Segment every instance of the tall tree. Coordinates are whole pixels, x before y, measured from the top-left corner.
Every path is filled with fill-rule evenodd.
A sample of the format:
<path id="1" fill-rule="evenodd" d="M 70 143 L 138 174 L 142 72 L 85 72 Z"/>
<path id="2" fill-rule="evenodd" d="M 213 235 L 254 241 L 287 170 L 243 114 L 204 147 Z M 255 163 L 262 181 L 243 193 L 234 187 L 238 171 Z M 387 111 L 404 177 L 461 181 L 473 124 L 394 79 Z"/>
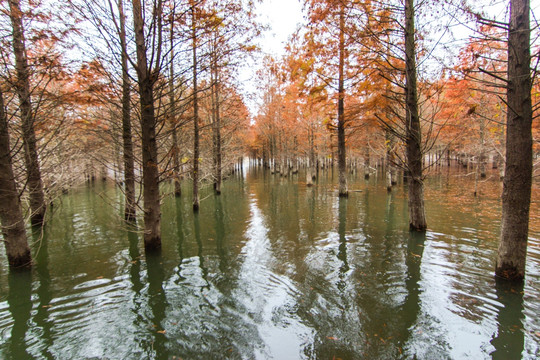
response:
<path id="1" fill-rule="evenodd" d="M 9 264 L 12 268 L 26 267 L 30 267 L 32 262 L 30 250 L 28 245 L 24 219 L 22 212 L 12 165 L 12 154 L 11 154 L 7 115 L 4 106 L 3 92 L 0 89 L 0 217 L 3 237 Z"/>
<path id="2" fill-rule="evenodd" d="M 345 51 L 345 7 L 342 0 L 339 4 L 339 37 L 338 54 L 339 58 L 338 71 L 338 120 L 337 127 L 338 149 L 338 162 L 339 184 L 339 196 L 344 197 L 348 196 L 346 173 L 346 158 L 345 135 L 345 123 L 344 100 L 345 96 L 344 81 Z"/>
<path id="3" fill-rule="evenodd" d="M 408 194 L 409 222 L 410 230 L 423 231 L 427 228 L 424 205 L 423 174 L 422 176 L 423 168 L 422 159 L 423 155 L 421 147 L 422 142 L 418 104 L 417 81 L 416 51 L 415 30 L 415 15 L 414 0 L 405 0 L 405 30 L 404 34 L 405 46 L 405 62 L 406 82 L 405 86 L 406 98 L 406 112 L 405 116 L 406 126 L 406 145 L 407 169 L 409 173 L 408 184 Z"/>
<path id="4" fill-rule="evenodd" d="M 35 120 L 32 105 L 30 87 L 30 77 L 26 50 L 23 20 L 23 12 L 21 9 L 19 0 L 9 0 L 10 16 L 13 32 L 13 45 L 16 67 L 17 80 L 15 86 L 18 97 L 22 123 L 22 138 L 24 146 L 24 156 L 27 174 L 27 187 L 29 192 L 31 215 L 31 222 L 34 226 L 43 224 L 46 208 L 38 154 L 37 143 L 34 125 Z"/>
<path id="5" fill-rule="evenodd" d="M 180 169 L 179 150 L 177 127 L 178 122 L 176 113 L 177 109 L 174 81 L 174 59 L 175 55 L 174 48 L 174 22 L 172 21 L 171 22 L 169 38 L 170 42 L 170 49 L 169 80 L 169 86 L 170 120 L 172 140 L 172 147 L 173 167 L 172 172 L 173 170 L 174 191 L 175 197 L 181 197 Z M 175 12 L 171 13 L 171 20 L 173 20 Z"/>
<path id="6" fill-rule="evenodd" d="M 510 20 L 508 34 L 508 67 L 507 100 L 506 153 L 505 175 L 503 184 L 501 234 L 495 272 L 497 276 L 514 280 L 524 279 L 528 234 L 529 214 L 531 197 L 532 175 L 532 114 L 530 60 L 530 0 L 510 0 Z"/>
<path id="7" fill-rule="evenodd" d="M 193 210 L 198 212 L 199 208 L 199 162 L 200 155 L 199 142 L 199 118 L 198 95 L 198 78 L 197 48 L 198 44 L 197 37 L 197 17 L 195 1 L 191 0 L 190 2 L 191 10 L 191 23 L 192 49 L 193 91 L 193 122 L 194 126 L 193 151 L 193 165 L 192 169 L 193 185 Z"/>
<path id="8" fill-rule="evenodd" d="M 218 65 L 218 56 L 217 52 L 219 44 L 218 41 L 218 27 L 214 31 L 214 37 L 212 45 L 211 62 L 211 92 L 212 114 L 213 138 L 213 156 L 214 178 L 214 190 L 217 195 L 221 194 L 222 170 L 222 155 L 221 132 L 220 100 L 220 79 Z"/>
<path id="9" fill-rule="evenodd" d="M 123 151 L 124 173 L 125 199 L 125 219 L 129 221 L 136 221 L 135 181 L 133 144 L 131 126 L 131 101 L 130 84 L 126 35 L 125 16 L 123 0 L 118 0 L 119 24 L 119 33 L 121 49 L 122 81 L 122 129 Z"/>
<path id="10" fill-rule="evenodd" d="M 158 154 L 156 136 L 157 119 L 155 115 L 154 98 L 154 85 L 158 79 L 159 69 L 161 64 L 162 20 L 162 0 L 155 0 L 150 17 L 143 17 L 144 10 L 140 0 L 133 0 L 133 20 L 137 58 L 136 68 L 139 94 L 142 140 L 143 180 L 144 220 L 144 243 L 147 250 L 157 249 L 161 247 L 161 229 L 160 224 L 161 220 L 160 205 L 158 161 Z M 154 41 L 146 42 L 144 18 L 152 20 Z M 153 44 L 151 59 L 155 60 L 155 64 L 148 62 L 147 51 L 147 43 Z"/>
<path id="11" fill-rule="evenodd" d="M 347 117 L 345 104 L 348 94 L 347 89 L 361 72 L 355 59 L 356 38 L 360 36 L 363 20 L 361 16 L 364 10 L 358 3 L 347 0 L 327 0 L 323 1 L 305 0 L 310 21 L 309 31 L 305 34 L 305 45 L 308 52 L 308 58 L 312 58 L 317 64 L 313 67 L 315 76 L 326 86 L 333 89 L 336 103 L 337 123 L 329 124 L 329 128 L 336 131 L 338 157 L 339 189 L 339 196 L 348 196 L 346 172 L 346 130 L 351 119 Z"/>

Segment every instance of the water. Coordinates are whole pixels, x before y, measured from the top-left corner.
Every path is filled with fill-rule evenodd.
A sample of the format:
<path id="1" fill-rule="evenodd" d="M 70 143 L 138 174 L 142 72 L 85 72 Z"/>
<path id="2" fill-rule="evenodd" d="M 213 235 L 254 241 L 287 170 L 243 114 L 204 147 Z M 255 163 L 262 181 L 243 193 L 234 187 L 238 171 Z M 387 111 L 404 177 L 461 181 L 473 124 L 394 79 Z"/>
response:
<path id="1" fill-rule="evenodd" d="M 187 183 L 183 199 L 163 198 L 163 251 L 146 257 L 140 234 L 129 232 L 121 220 L 122 193 L 112 186 L 97 183 L 92 187 L 79 189 L 63 197 L 43 235 L 34 233 L 35 266 L 31 273 L 9 273 L 3 247 L 0 251 L 0 359 L 281 359 L 490 359 L 532 359 L 540 357 L 540 190 L 534 186 L 526 280 L 522 288 L 495 282 L 493 271 L 499 228 L 501 184 L 491 178 L 480 185 L 480 196 L 474 199 L 472 180 L 458 173 L 431 176 L 425 185 L 429 230 L 425 235 L 409 234 L 405 191 L 401 184 L 388 196 L 383 178 L 351 179 L 349 199 L 339 199 L 333 176 L 323 173 L 314 188 L 306 188 L 303 174 L 286 179 L 252 170 L 244 177 L 230 178 L 224 185 L 221 197 L 212 196 L 210 188 L 203 190 L 200 214 L 193 216 Z"/>

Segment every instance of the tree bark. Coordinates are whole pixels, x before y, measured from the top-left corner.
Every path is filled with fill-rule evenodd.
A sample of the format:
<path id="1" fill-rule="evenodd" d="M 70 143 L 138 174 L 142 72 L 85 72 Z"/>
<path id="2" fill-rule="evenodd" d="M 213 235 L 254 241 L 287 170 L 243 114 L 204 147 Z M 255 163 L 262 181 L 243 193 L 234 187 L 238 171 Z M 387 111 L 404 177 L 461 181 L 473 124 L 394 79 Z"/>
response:
<path id="1" fill-rule="evenodd" d="M 212 92 L 213 127 L 214 133 L 213 139 L 214 161 L 214 190 L 217 195 L 221 194 L 222 172 L 221 126 L 220 109 L 219 86 L 219 77 L 216 52 L 218 47 L 217 40 L 216 38 L 214 46 L 214 52 L 212 62 L 212 79 L 213 77 Z"/>
<path id="2" fill-rule="evenodd" d="M 12 162 L 7 117 L 4 108 L 3 93 L 0 90 L 0 217 L 5 246 L 9 264 L 12 268 L 30 267 L 32 262 L 31 254 L 28 244 L 24 221 L 12 166 Z"/>
<path id="3" fill-rule="evenodd" d="M 130 103 L 131 99 L 130 88 L 130 83 L 128 71 L 127 47 L 126 40 L 125 17 L 123 4 L 123 0 L 118 0 L 118 6 L 120 21 L 120 32 L 122 72 L 122 128 L 123 150 L 124 176 L 125 198 L 125 221 L 136 221 L 135 183 L 134 166 L 134 160 L 130 113 Z"/>
<path id="4" fill-rule="evenodd" d="M 192 173 L 193 181 L 193 211 L 199 211 L 199 190 L 198 186 L 199 172 L 199 125 L 198 102 L 197 57 L 197 42 L 196 19 L 195 5 L 192 0 L 191 5 L 192 37 L 192 50 L 193 84 L 193 112 L 194 134 L 193 166 Z"/>
<path id="5" fill-rule="evenodd" d="M 530 0 L 510 0 L 510 20 L 508 46 L 507 122 L 506 141 L 506 155 L 505 174 L 503 184 L 501 234 L 495 272 L 497 276 L 511 280 L 520 280 L 524 278 L 528 235 L 529 216 L 532 180 L 532 115 L 530 61 Z"/>
<path id="6" fill-rule="evenodd" d="M 31 100 L 29 75 L 23 24 L 22 20 L 23 16 L 20 6 L 19 0 L 9 0 L 10 12 L 10 16 L 13 32 L 13 46 L 16 66 L 17 80 L 15 88 L 19 99 L 22 125 L 22 134 L 24 150 L 24 156 L 27 173 L 27 188 L 29 192 L 31 215 L 31 222 L 33 226 L 39 226 L 43 224 L 46 208 L 37 149 L 37 143 L 34 126 L 34 117 Z"/>
<path id="7" fill-rule="evenodd" d="M 405 24 L 406 90 L 406 146 L 408 178 L 408 196 L 409 218 L 410 230 L 419 231 L 425 231 L 427 227 L 425 215 L 422 167 L 421 132 L 418 105 L 416 69 L 415 28 L 414 19 L 415 15 L 414 4 L 414 0 L 405 0 Z"/>
<path id="8" fill-rule="evenodd" d="M 337 128 L 338 148 L 338 162 L 339 184 L 339 197 L 348 197 L 346 173 L 346 158 L 345 135 L 344 96 L 345 98 L 344 83 L 344 69 L 345 47 L 344 35 L 345 31 L 345 13 L 343 3 L 340 4 L 339 25 L 340 29 L 339 34 L 339 53 L 338 86 L 338 124 Z"/>
<path id="9" fill-rule="evenodd" d="M 135 37 L 137 57 L 137 69 L 141 114 L 142 149 L 143 167 L 143 188 L 144 210 L 144 242 L 146 250 L 152 250 L 161 248 L 161 233 L 160 222 L 161 218 L 160 207 L 159 182 L 158 162 L 156 138 L 156 124 L 153 89 L 155 78 L 148 67 L 147 54 L 144 31 L 144 23 L 142 15 L 141 0 L 133 0 L 133 9 Z"/>
<path id="10" fill-rule="evenodd" d="M 181 197 L 180 169 L 179 151 L 177 131 L 176 127 L 177 123 L 176 118 L 176 103 L 174 91 L 174 61 L 173 26 L 170 27 L 170 57 L 169 90 L 170 112 L 172 139 L 173 174 L 173 176 L 175 197 Z"/>

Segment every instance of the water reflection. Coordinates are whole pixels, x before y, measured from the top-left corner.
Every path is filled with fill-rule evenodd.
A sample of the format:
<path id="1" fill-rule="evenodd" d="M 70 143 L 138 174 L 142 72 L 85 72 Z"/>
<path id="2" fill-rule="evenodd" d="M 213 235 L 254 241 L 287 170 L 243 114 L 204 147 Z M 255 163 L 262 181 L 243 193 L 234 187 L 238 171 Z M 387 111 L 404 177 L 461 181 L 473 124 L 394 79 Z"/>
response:
<path id="1" fill-rule="evenodd" d="M 168 359 L 166 330 L 165 329 L 166 309 L 168 305 L 167 299 L 163 285 L 165 280 L 165 276 L 163 266 L 161 253 L 160 249 L 155 251 L 146 252 L 147 279 L 148 283 L 148 306 L 151 312 L 149 320 L 153 337 L 151 345 L 151 349 L 153 353 L 152 359 Z M 149 348 L 146 353 L 151 353 Z"/>
<path id="2" fill-rule="evenodd" d="M 216 248 L 217 254 L 219 258 L 219 269 L 222 274 L 227 273 L 228 261 L 228 250 L 226 246 L 225 239 L 225 230 L 224 213 L 222 201 L 222 196 L 214 196 L 214 208 L 215 234 Z"/>
<path id="3" fill-rule="evenodd" d="M 184 251 L 183 247 L 185 239 L 184 231 L 182 206 L 183 204 L 182 199 L 176 196 L 175 201 L 176 223 L 176 234 L 177 250 L 179 258 L 180 265 L 184 257 Z M 179 266 L 179 270 L 182 268 Z M 180 275 L 180 270 L 179 273 Z"/>
<path id="4" fill-rule="evenodd" d="M 25 359 L 30 358 L 30 354 L 27 351 L 27 342 L 26 338 L 29 328 L 29 324 L 31 317 L 32 303 L 31 299 L 32 291 L 32 275 L 30 271 L 23 271 L 11 270 L 8 274 L 9 293 L 7 299 L 9 310 L 13 319 L 9 350 L 10 358 L 14 360 Z"/>
<path id="5" fill-rule="evenodd" d="M 141 254 L 141 235 L 111 221 L 111 199 L 122 206 L 117 189 L 99 183 L 63 197 L 38 247 L 31 279 L 14 279 L 0 263 L 0 359 L 24 358 L 205 359 L 231 358 L 264 359 L 290 359 L 499 358 L 538 358 L 540 343 L 538 333 L 540 238 L 538 230 L 538 204 L 532 203 L 530 251 L 527 266 L 527 282 L 524 289 L 506 289 L 492 279 L 492 266 L 496 248 L 500 184 L 483 183 L 481 200 L 471 198 L 463 176 L 426 183 L 426 202 L 431 229 L 425 234 L 408 233 L 406 194 L 397 187 L 389 195 L 375 175 L 365 182 L 361 176 L 354 186 L 363 192 L 352 192 L 347 200 L 337 198 L 329 171 L 321 173 L 317 185 L 306 189 L 302 175 L 285 178 L 260 170 L 258 176 L 252 172 L 243 180 L 235 175 L 223 184 L 222 196 L 209 195 L 197 216 L 192 213 L 189 198 L 164 198 L 162 254 Z"/>
<path id="6" fill-rule="evenodd" d="M 502 279 L 496 278 L 496 290 L 497 298 L 501 305 L 498 309 L 497 319 L 497 331 L 490 343 L 495 347 L 495 351 L 491 353 L 492 359 L 520 359 L 524 348 L 524 333 L 523 322 L 524 318 L 523 309 L 523 283 L 517 284 L 512 284 Z"/>
<path id="7" fill-rule="evenodd" d="M 128 228 L 127 235 L 129 246 L 128 250 L 130 262 L 129 270 L 130 280 L 134 294 L 135 294 L 135 298 L 139 298 L 144 285 L 141 281 L 140 272 L 141 274 L 141 255 L 139 249 L 139 237 L 137 233 L 137 229 L 134 225 L 133 227 Z"/>
<path id="8" fill-rule="evenodd" d="M 206 285 L 201 287 L 201 293 L 205 289 L 209 289 L 210 285 L 208 281 L 208 270 L 205 264 L 204 256 L 203 251 L 203 244 L 201 238 L 201 232 L 199 214 L 198 212 L 195 212 L 193 216 L 194 232 L 195 239 L 197 246 L 198 263 L 201 273 L 201 278 L 205 283 Z"/>
<path id="9" fill-rule="evenodd" d="M 37 252 L 34 258 L 36 263 L 35 270 L 37 279 L 39 283 L 37 290 L 36 290 L 39 301 L 37 311 L 34 317 L 34 321 L 38 327 L 41 327 L 41 336 L 39 336 L 41 354 L 40 357 L 50 359 L 54 358 L 49 349 L 53 343 L 53 337 L 52 330 L 53 322 L 49 320 L 49 310 L 53 298 L 50 287 L 51 285 L 51 276 L 49 270 L 49 243 L 47 233 L 35 228 L 36 229 L 32 229 L 32 234 L 34 245 L 39 244 Z"/>
<path id="10" fill-rule="evenodd" d="M 339 245 L 337 257 L 341 262 L 339 269 L 339 281 L 337 285 L 338 289 L 342 292 L 344 291 L 347 285 L 347 274 L 349 270 L 349 266 L 347 258 L 347 245 L 346 234 L 347 212 L 347 199 L 343 197 L 338 197 L 338 225 Z"/>
<path id="11" fill-rule="evenodd" d="M 422 291 L 419 284 L 421 277 L 421 266 L 426 236 L 424 232 L 411 232 L 409 238 L 407 245 L 406 266 L 406 272 L 405 286 L 406 292 L 405 299 L 402 306 L 400 315 L 403 322 L 401 326 L 401 330 L 397 335 L 397 343 L 400 353 L 410 345 L 409 343 L 414 337 L 414 331 L 419 331 L 419 328 L 415 327 L 421 308 L 421 303 L 420 296 Z M 416 350 L 414 346 L 406 351 L 415 358 L 417 357 Z"/>

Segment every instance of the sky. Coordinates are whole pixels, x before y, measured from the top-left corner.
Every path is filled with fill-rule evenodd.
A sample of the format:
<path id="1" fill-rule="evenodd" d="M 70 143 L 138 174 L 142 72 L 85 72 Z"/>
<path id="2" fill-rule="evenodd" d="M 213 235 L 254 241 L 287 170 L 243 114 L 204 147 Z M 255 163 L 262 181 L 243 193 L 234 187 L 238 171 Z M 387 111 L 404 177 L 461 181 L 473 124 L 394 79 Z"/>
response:
<path id="1" fill-rule="evenodd" d="M 264 36 L 260 43 L 262 49 L 265 53 L 276 56 L 284 54 L 284 47 L 287 40 L 297 28 L 297 24 L 303 22 L 302 13 L 302 4 L 297 0 L 265 0 L 256 7 L 260 22 L 270 25 L 270 30 L 265 32 Z"/>
<path id="2" fill-rule="evenodd" d="M 298 0 L 263 0 L 261 3 L 257 4 L 256 11 L 260 23 L 268 25 L 268 29 L 263 34 L 260 40 L 257 42 L 261 49 L 262 54 L 257 55 L 254 59 L 248 60 L 244 67 L 240 72 L 240 78 L 246 103 L 252 115 L 256 115 L 258 108 L 258 100 L 256 73 L 262 64 L 262 59 L 264 55 L 270 55 L 277 58 L 285 54 L 285 45 L 289 37 L 293 34 L 297 27 L 297 25 L 303 21 L 302 12 L 302 3 Z"/>

